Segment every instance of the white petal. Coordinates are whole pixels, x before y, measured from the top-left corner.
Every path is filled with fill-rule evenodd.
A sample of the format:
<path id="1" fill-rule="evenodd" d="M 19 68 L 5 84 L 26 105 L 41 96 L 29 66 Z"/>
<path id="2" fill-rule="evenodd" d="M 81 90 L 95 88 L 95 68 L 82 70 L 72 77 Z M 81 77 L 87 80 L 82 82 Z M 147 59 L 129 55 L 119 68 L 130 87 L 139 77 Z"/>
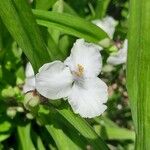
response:
<path id="1" fill-rule="evenodd" d="M 31 77 L 26 78 L 25 83 L 23 87 L 23 92 L 25 93 L 30 91 L 35 90 L 35 77 L 33 76 Z"/>
<path id="2" fill-rule="evenodd" d="M 97 116 L 101 114 L 105 111 L 107 107 L 104 103 L 106 103 L 106 102 L 108 98 L 108 90 L 107 86 L 103 81 L 98 78 L 91 78 L 93 79 L 88 79 L 84 80 L 82 84 L 80 83 L 74 83 L 71 94 L 69 95 L 68 100 L 72 107 L 75 113 L 79 113 L 82 117 L 86 117 L 91 118 Z"/>
<path id="3" fill-rule="evenodd" d="M 65 97 L 69 94 L 71 89 L 73 80 L 72 75 L 68 67 L 67 67 L 60 61 L 55 61 L 51 63 L 48 63 L 44 65 L 39 69 L 39 73 L 36 76 L 36 88 L 38 92 L 42 95 L 47 98 L 53 99 L 57 99 Z"/>
<path id="4" fill-rule="evenodd" d="M 25 83 L 23 87 L 23 92 L 25 93 L 29 91 L 35 90 L 35 80 L 34 71 L 30 62 L 28 62 L 26 66 L 25 72 L 26 80 L 25 78 Z"/>
<path id="5" fill-rule="evenodd" d="M 78 64 L 79 64 L 84 67 L 84 76 L 87 77 L 95 77 L 100 73 L 102 65 L 102 60 L 101 55 L 99 51 L 99 47 L 97 45 L 85 42 L 83 39 L 78 39 L 74 44 L 72 49 L 71 50 L 71 55 L 65 60 L 65 64 L 72 70 L 70 71 L 76 71 L 77 69 Z"/>
<path id="6" fill-rule="evenodd" d="M 123 49 L 122 47 L 118 52 L 113 54 L 108 57 L 107 62 L 108 63 L 113 65 L 117 65 L 121 64 L 126 63 L 127 58 L 127 54 L 128 42 L 129 41 L 125 40 L 123 45 Z"/>
<path id="7" fill-rule="evenodd" d="M 32 66 L 30 62 L 28 62 L 26 66 L 25 73 L 26 77 L 33 77 L 34 75 L 34 71 Z"/>
<path id="8" fill-rule="evenodd" d="M 114 35 L 116 24 L 117 26 L 117 21 L 113 18 L 111 16 L 107 16 L 101 20 L 97 19 L 98 20 L 93 20 L 92 22 L 102 29 L 108 34 L 110 38 L 113 38 L 113 33 Z"/>

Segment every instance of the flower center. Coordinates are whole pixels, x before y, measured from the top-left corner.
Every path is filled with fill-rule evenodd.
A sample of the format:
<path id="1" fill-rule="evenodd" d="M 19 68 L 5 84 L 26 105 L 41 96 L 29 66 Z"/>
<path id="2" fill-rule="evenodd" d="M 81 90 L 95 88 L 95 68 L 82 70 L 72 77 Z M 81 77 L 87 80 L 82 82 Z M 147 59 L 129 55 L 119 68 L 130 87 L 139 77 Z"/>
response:
<path id="1" fill-rule="evenodd" d="M 77 71 L 75 71 L 75 75 L 79 77 L 82 77 L 84 72 L 84 67 L 82 65 L 78 64 L 77 67 Z"/>

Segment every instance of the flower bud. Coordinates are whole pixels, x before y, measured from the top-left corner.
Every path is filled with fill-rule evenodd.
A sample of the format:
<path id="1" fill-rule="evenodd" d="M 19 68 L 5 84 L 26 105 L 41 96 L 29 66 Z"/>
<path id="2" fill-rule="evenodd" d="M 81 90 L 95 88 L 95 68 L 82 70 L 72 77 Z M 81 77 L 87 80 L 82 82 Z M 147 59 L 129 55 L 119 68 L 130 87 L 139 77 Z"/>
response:
<path id="1" fill-rule="evenodd" d="M 27 113 L 26 116 L 26 117 L 31 120 L 35 117 L 30 113 Z"/>
<path id="2" fill-rule="evenodd" d="M 35 96 L 31 99 L 30 100 L 28 103 L 30 105 L 28 106 L 35 107 L 39 104 L 40 101 L 39 96 Z"/>
<path id="3" fill-rule="evenodd" d="M 24 110 L 21 106 L 18 106 L 16 109 L 17 111 L 21 113 L 25 111 Z"/>
<path id="4" fill-rule="evenodd" d="M 14 107 L 10 107 L 6 110 L 8 111 L 6 112 L 8 116 L 12 119 L 15 117 L 17 112 L 15 108 Z"/>
<path id="5" fill-rule="evenodd" d="M 34 95 L 34 93 L 32 92 L 30 92 L 26 94 L 24 100 L 24 105 L 26 109 L 30 109 L 31 106 L 32 108 L 37 106 L 39 104 L 40 100 L 38 95 Z"/>

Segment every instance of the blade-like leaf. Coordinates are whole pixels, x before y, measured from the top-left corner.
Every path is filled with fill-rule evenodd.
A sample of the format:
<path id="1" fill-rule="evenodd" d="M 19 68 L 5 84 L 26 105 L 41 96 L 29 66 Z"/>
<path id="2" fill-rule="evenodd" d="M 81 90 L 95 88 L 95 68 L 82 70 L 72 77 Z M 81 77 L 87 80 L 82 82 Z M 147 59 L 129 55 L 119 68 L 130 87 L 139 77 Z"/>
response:
<path id="1" fill-rule="evenodd" d="M 108 38 L 107 34 L 101 29 L 95 25 L 79 17 L 63 13 L 51 12 L 44 11 L 40 10 L 33 10 L 34 15 L 36 16 L 37 22 L 40 25 L 45 26 L 47 27 L 56 29 L 68 34 L 81 38 L 83 38 L 90 42 L 100 43 L 103 40 Z"/>
<path id="2" fill-rule="evenodd" d="M 81 150 L 81 148 L 79 147 L 68 137 L 67 136 L 62 130 L 59 126 L 61 125 L 57 124 L 57 122 L 53 122 L 53 124 L 51 125 L 46 125 L 46 128 L 53 138 L 56 143 L 57 146 L 59 150 L 70 150 L 70 148 L 73 150 Z"/>
<path id="3" fill-rule="evenodd" d="M 52 8 L 53 4 L 58 0 L 36 0 L 36 8 L 38 9 L 47 10 L 51 8 Z"/>
<path id="4" fill-rule="evenodd" d="M 1 118 L 0 121 L 0 132 L 8 132 L 6 131 L 10 130 L 11 126 L 11 123 L 7 121 L 5 121 L 1 122 Z"/>
<path id="5" fill-rule="evenodd" d="M 82 118 L 77 115 L 74 114 L 70 109 L 64 108 L 64 105 L 62 109 L 57 109 L 58 113 L 61 115 L 71 124 L 87 139 L 92 146 L 94 150 L 98 150 L 100 149 L 104 150 L 108 150 L 108 148 L 106 144 L 104 142 L 97 134 L 91 126 Z"/>
<path id="6" fill-rule="evenodd" d="M 33 130 L 31 130 L 31 134 L 33 141 L 34 144 L 37 150 L 45 150 L 45 148 L 42 141 L 40 136 Z"/>
<path id="7" fill-rule="evenodd" d="M 18 126 L 17 129 L 20 142 L 19 145 L 20 143 L 20 149 L 23 150 L 35 150 L 35 148 L 31 140 L 30 131 L 30 127 L 31 127 L 29 123 L 28 125 L 24 126 Z"/>
<path id="8" fill-rule="evenodd" d="M 127 87 L 130 101 L 131 105 L 132 113 L 135 126 L 136 134 L 136 150 L 149 150 L 150 148 L 150 20 L 150 1 L 148 0 L 131 0 L 130 3 L 130 9 L 129 30 L 129 49 L 128 53 L 127 72 Z"/>
<path id="9" fill-rule="evenodd" d="M 7 134 L 1 133 L 0 134 L 0 142 L 4 141 L 5 140 L 10 137 L 10 134 L 8 133 L 9 134 L 5 133 Z"/>
<path id="10" fill-rule="evenodd" d="M 63 2 L 64 6 L 64 12 L 70 14 L 77 16 L 79 15 L 75 12 L 75 11 L 70 5 L 65 2 Z"/>
<path id="11" fill-rule="evenodd" d="M 59 126 L 59 129 L 62 129 L 64 123 L 68 128 L 72 128 L 70 126 L 74 127 L 74 129 L 73 130 L 69 129 L 67 129 L 72 131 L 73 132 L 75 130 L 80 133 L 91 146 L 94 150 L 98 150 L 100 149 L 104 150 L 108 150 L 108 148 L 104 141 L 102 140 L 94 130 L 85 120 L 80 117 L 76 115 L 70 110 L 67 107 L 67 105 L 61 105 L 61 108 L 57 109 L 52 105 L 54 104 L 49 104 L 51 105 L 46 105 L 46 107 L 49 106 L 51 107 L 47 107 L 51 110 L 50 114 L 49 111 L 42 107 L 40 107 L 39 115 L 37 119 L 41 122 L 43 123 L 41 124 L 46 124 L 51 125 L 51 128 L 55 128 L 58 126 Z M 73 140 L 83 147 L 85 143 L 85 141 L 78 142 L 80 141 L 76 140 L 74 139 L 76 138 L 70 138 Z M 59 117 L 53 114 L 52 115 L 52 111 L 59 114 L 60 115 Z M 61 117 L 63 119 L 62 123 L 59 122 L 60 120 Z M 74 132 L 73 134 L 72 132 L 72 136 L 78 134 Z M 65 120 L 69 121 L 65 123 L 64 122 Z M 69 123 L 70 125 L 66 125 Z M 61 132 L 63 131 L 59 131 L 57 132 Z M 62 141 L 58 141 L 59 143 Z M 80 137 L 78 136 L 77 136 L 75 137 Z M 56 127 L 55 125 L 56 122 Z M 58 125 L 60 125 L 61 123 L 61 126 Z M 46 114 L 46 118 L 45 116 Z M 53 119 L 53 123 L 52 121 Z M 52 129 L 54 130 L 56 129 Z"/>
<path id="12" fill-rule="evenodd" d="M 113 122 L 108 118 L 104 117 L 99 117 L 98 119 L 98 117 L 94 119 L 98 124 L 99 122 L 99 125 L 95 125 L 95 127 L 94 127 L 96 131 L 99 135 L 103 135 L 103 136 L 105 135 L 104 139 L 105 138 L 109 140 L 130 140 L 134 141 L 135 139 L 135 135 L 134 131 L 128 130 L 130 129 L 122 128 L 120 127 Z"/>
<path id="13" fill-rule="evenodd" d="M 42 38 L 41 37 L 40 32 L 33 16 L 31 10 L 28 5 L 26 0 L 1 0 L 0 3 L 0 15 L 2 19 L 2 20 L 11 34 L 12 36 L 23 50 L 29 60 L 32 64 L 36 72 L 40 66 L 45 63 L 49 61 L 50 59 L 48 54 L 47 49 Z"/>
<path id="14" fill-rule="evenodd" d="M 2 41 L 2 30 L 0 30 L 0 51 L 1 51 L 3 46 Z M 0 17 L 0 29 L 2 29 L 2 22 Z"/>
<path id="15" fill-rule="evenodd" d="M 60 117 L 62 116 L 58 116 L 58 113 L 54 110 L 55 111 L 51 111 L 51 110 L 45 112 L 44 108 L 42 107 L 40 107 L 39 116 L 37 117 L 37 121 L 38 119 L 43 125 L 44 123 L 47 130 L 50 134 L 54 140 L 56 144 L 58 149 L 61 150 L 70 150 L 70 146 L 72 150 L 81 150 L 80 144 L 79 146 L 78 143 L 75 142 L 77 141 L 73 141 L 72 138 L 69 137 L 63 130 L 63 125 L 60 120 Z M 71 131 L 73 132 L 73 130 Z M 71 133 L 73 134 L 75 133 Z M 49 112 L 50 111 L 50 114 Z"/>
<path id="16" fill-rule="evenodd" d="M 107 9 L 108 6 L 110 2 L 110 0 L 97 0 L 97 6 L 95 10 L 96 18 L 99 19 L 103 18 L 105 16 Z"/>

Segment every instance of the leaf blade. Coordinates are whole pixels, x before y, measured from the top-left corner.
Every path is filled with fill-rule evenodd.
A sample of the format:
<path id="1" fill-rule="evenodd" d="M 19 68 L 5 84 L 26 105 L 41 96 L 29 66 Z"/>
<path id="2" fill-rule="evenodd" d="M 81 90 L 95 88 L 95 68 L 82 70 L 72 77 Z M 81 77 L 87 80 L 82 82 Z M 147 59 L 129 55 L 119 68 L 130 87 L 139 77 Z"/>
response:
<path id="1" fill-rule="evenodd" d="M 100 149 L 107 150 L 109 149 L 105 143 L 97 134 L 87 122 L 82 118 L 76 115 L 70 110 L 63 106 L 63 109 L 56 109 L 60 115 L 61 115 L 71 124 L 87 139 L 92 146 L 94 150 L 98 150 Z"/>
<path id="2" fill-rule="evenodd" d="M 76 37 L 83 38 L 90 42 L 100 43 L 100 41 L 104 39 L 108 39 L 108 35 L 101 29 L 95 25 L 79 17 L 71 15 L 64 13 L 60 13 L 62 14 L 55 12 L 48 12 L 40 10 L 33 10 L 34 15 L 36 16 L 37 22 L 40 25 L 47 27 L 55 28 L 65 33 L 76 36 Z M 86 25 L 86 29 L 85 27 Z"/>
<path id="3" fill-rule="evenodd" d="M 40 32 L 36 23 L 33 15 L 29 6 L 25 0 L 17 0 L 13 1 L 7 0 L 1 0 L 0 3 L 0 15 L 4 23 L 14 39 L 16 40 L 20 47 L 21 47 L 28 58 L 29 60 L 32 64 L 36 72 L 41 65 L 49 61 L 50 59 L 48 54 L 47 49 L 42 38 L 40 34 Z"/>

